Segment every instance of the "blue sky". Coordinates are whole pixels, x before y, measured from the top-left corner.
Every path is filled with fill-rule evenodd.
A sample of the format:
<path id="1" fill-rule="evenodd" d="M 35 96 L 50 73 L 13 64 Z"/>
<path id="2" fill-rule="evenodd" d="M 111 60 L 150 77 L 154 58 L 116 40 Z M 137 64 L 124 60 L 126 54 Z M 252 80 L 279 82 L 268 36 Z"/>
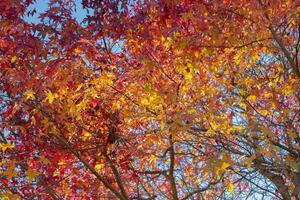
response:
<path id="1" fill-rule="evenodd" d="M 35 3 L 30 5 L 28 9 L 29 10 L 36 9 L 36 11 L 35 15 L 31 16 L 24 16 L 24 18 L 27 22 L 32 23 L 37 23 L 39 22 L 39 18 L 38 18 L 41 13 L 47 10 L 48 6 L 48 4 L 49 0 L 36 0 L 36 2 Z M 73 15 L 78 21 L 79 22 L 83 22 L 81 21 L 85 18 L 87 14 L 86 10 L 84 10 L 81 4 L 81 0 L 75 0 L 76 6 L 76 13 L 75 11 Z"/>

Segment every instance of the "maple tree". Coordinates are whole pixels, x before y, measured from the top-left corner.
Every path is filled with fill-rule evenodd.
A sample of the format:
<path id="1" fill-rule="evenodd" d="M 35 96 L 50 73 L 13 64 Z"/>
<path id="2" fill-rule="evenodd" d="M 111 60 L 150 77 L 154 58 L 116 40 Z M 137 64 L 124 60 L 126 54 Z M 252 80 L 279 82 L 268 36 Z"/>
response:
<path id="1" fill-rule="evenodd" d="M 1 120 L 0 145 L 0 197 L 4 199 L 228 199 L 245 199 L 250 196 L 273 199 L 300 199 L 300 96 L 299 92 L 300 2 L 291 0 L 188 1 L 167 0 L 145 1 L 106 0 L 100 1 L 84 0 L 80 3 L 89 13 L 80 24 L 73 15 L 76 8 L 76 0 L 50 0 L 46 11 L 39 14 L 40 22 L 31 24 L 24 19 L 25 15 L 33 15 L 38 8 L 30 9 L 34 0 L 2 0 L 0 4 L 0 91 Z"/>

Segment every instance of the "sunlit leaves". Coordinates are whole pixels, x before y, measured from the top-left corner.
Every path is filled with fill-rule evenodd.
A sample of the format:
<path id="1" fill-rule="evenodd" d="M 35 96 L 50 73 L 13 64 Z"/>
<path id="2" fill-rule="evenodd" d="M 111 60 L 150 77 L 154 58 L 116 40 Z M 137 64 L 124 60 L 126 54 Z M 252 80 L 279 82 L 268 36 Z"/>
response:
<path id="1" fill-rule="evenodd" d="M 113 82 L 114 76 L 115 78 L 114 74 L 110 73 L 106 73 L 108 72 L 104 73 L 103 73 L 97 81 L 96 84 L 102 85 L 106 85 L 107 86 L 112 84 Z"/>
<path id="2" fill-rule="evenodd" d="M 5 152 L 7 150 L 13 149 L 14 147 L 12 144 L 8 143 L 4 143 L 0 144 L 0 146 L 3 152 Z"/>
<path id="3" fill-rule="evenodd" d="M 50 91 L 49 90 L 46 94 L 46 96 L 45 101 L 46 101 L 51 104 L 54 102 L 55 98 L 59 97 L 58 96 L 58 95 L 53 93 Z"/>
<path id="4" fill-rule="evenodd" d="M 12 57 L 11 58 L 11 62 L 14 63 L 16 62 L 17 58 L 18 57 L 14 56 Z"/>
<path id="5" fill-rule="evenodd" d="M 17 175 L 17 172 L 15 168 L 16 168 L 16 164 L 15 162 L 11 162 L 7 167 L 7 168 L 2 174 L 6 176 L 8 179 L 13 179 L 11 178 Z"/>
<path id="6" fill-rule="evenodd" d="M 35 92 L 33 90 L 29 90 L 25 92 L 24 95 L 26 99 L 35 99 Z"/>
<path id="7" fill-rule="evenodd" d="M 91 10 L 90 16 L 81 23 L 74 19 L 72 3 L 56 0 L 40 17 L 41 21 L 37 26 L 28 24 L 22 15 L 28 5 L 5 2 L 0 16 L 1 86 L 1 103 L 3 116 L 1 123 L 1 170 L 1 188 L 10 188 L 23 197 L 34 198 L 37 193 L 43 199 L 51 198 L 52 194 L 71 199 L 78 194 L 81 199 L 106 197 L 115 198 L 119 194 L 133 198 L 158 198 L 175 199 L 175 187 L 179 199 L 197 198 L 194 194 L 199 190 L 203 199 L 226 198 L 222 195 L 243 194 L 248 182 L 242 177 L 259 172 L 263 177 L 262 163 L 270 173 L 283 176 L 286 184 L 292 184 L 297 167 L 299 128 L 299 78 L 292 64 L 297 57 L 295 48 L 298 35 L 297 3 L 291 1 L 260 5 L 258 1 L 222 1 L 218 2 L 186 1 L 139 1 L 131 5 L 124 1 L 83 1 L 83 6 Z M 16 198 L 5 189 L 0 198 Z M 275 35 L 270 31 L 270 27 L 274 27 Z M 292 62 L 285 56 L 291 54 Z"/>
<path id="8" fill-rule="evenodd" d="M 96 164 L 94 168 L 96 169 L 94 170 L 100 171 L 104 169 L 105 167 L 106 166 L 102 163 L 98 163 L 100 164 Z"/>
<path id="9" fill-rule="evenodd" d="M 60 166 L 64 166 L 66 164 L 65 161 L 66 160 L 62 160 L 58 162 L 59 167 Z"/>
<path id="10" fill-rule="evenodd" d="M 193 77 L 194 72 L 195 70 L 194 66 L 190 63 L 188 63 L 187 66 L 178 66 L 177 68 L 178 72 L 183 74 L 185 79 L 186 81 L 187 79 L 187 81 L 192 79 Z"/>
<path id="11" fill-rule="evenodd" d="M 146 109 L 147 107 L 155 110 L 158 109 L 162 109 L 162 106 L 163 100 L 159 94 L 155 91 L 148 91 L 148 92 L 144 94 L 143 93 L 140 101 L 141 103 L 141 105 L 145 106 Z"/>
<path id="12" fill-rule="evenodd" d="M 155 166 L 155 165 L 158 159 L 158 157 L 154 155 L 150 155 L 152 156 L 148 159 L 149 163 L 149 166 L 153 169 L 157 168 Z"/>
<path id="13" fill-rule="evenodd" d="M 7 191 L 5 192 L 0 194 L 0 197 L 4 199 L 4 200 L 8 200 L 12 199 L 17 200 L 21 199 L 18 195 L 11 192 L 11 191 Z"/>
<path id="14" fill-rule="evenodd" d="M 82 134 L 82 137 L 84 141 L 85 141 L 91 138 L 92 136 L 93 135 L 89 132 L 84 130 Z"/>
<path id="15" fill-rule="evenodd" d="M 215 159 L 213 156 L 209 157 L 208 162 L 207 162 L 205 167 L 204 170 L 205 173 L 210 173 L 214 174 L 217 178 L 221 178 L 228 169 L 232 164 L 232 161 L 229 154 L 225 154 L 219 159 L 215 160 Z"/>
<path id="16" fill-rule="evenodd" d="M 257 97 L 255 95 L 251 95 L 247 97 L 248 100 L 253 103 L 257 103 L 256 102 Z"/>
<path id="17" fill-rule="evenodd" d="M 227 186 L 228 191 L 233 194 L 234 194 L 234 185 L 231 183 L 230 182 Z"/>
<path id="18" fill-rule="evenodd" d="M 256 157 L 256 156 L 254 153 L 252 156 L 246 159 L 247 167 L 249 169 L 251 169 L 252 163 Z"/>
<path id="19" fill-rule="evenodd" d="M 33 181 L 36 176 L 37 178 L 38 173 L 33 170 L 29 169 L 28 169 L 26 174 L 28 177 L 28 178 L 29 183 L 33 183 L 31 182 Z"/>
<path id="20" fill-rule="evenodd" d="M 288 130 L 287 132 L 291 137 L 295 139 L 299 137 L 298 136 L 297 133 L 293 130 Z"/>

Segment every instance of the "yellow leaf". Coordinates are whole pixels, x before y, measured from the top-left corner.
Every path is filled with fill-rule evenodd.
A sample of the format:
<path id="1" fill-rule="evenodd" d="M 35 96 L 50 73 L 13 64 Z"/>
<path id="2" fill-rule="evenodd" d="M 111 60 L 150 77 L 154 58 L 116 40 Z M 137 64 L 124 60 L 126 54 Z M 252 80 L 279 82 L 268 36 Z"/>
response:
<path id="1" fill-rule="evenodd" d="M 121 109 L 121 104 L 118 100 L 117 102 L 114 102 L 112 108 L 113 112 L 114 111 Z"/>
<path id="2" fill-rule="evenodd" d="M 257 53 L 251 56 L 251 61 L 254 62 L 255 62 L 255 61 L 260 59 L 260 57 Z"/>
<path id="3" fill-rule="evenodd" d="M 83 140 L 86 141 L 86 140 L 91 138 L 92 134 L 91 133 L 84 130 L 83 133 Z"/>
<path id="4" fill-rule="evenodd" d="M 11 144 L 7 143 L 8 144 L 0 144 L 0 148 L 1 147 L 3 152 L 4 152 L 8 149 L 11 149 L 15 147 Z"/>
<path id="5" fill-rule="evenodd" d="M 239 106 L 243 109 L 246 110 L 247 110 L 247 104 L 246 104 L 243 102 L 241 102 Z"/>
<path id="6" fill-rule="evenodd" d="M 251 102 L 254 103 L 256 102 L 256 98 L 258 98 L 254 95 L 251 95 L 246 98 Z"/>
<path id="7" fill-rule="evenodd" d="M 83 51 L 79 48 L 75 48 L 74 51 L 76 53 L 82 53 Z"/>
<path id="8" fill-rule="evenodd" d="M 193 78 L 193 74 L 195 69 L 195 67 L 190 63 L 189 62 L 185 68 L 185 70 L 183 70 L 183 73 L 185 80 L 191 80 Z"/>
<path id="9" fill-rule="evenodd" d="M 220 125 L 216 124 L 213 120 L 212 122 L 211 120 L 210 125 L 213 130 L 217 130 L 219 126 Z"/>
<path id="10" fill-rule="evenodd" d="M 13 194 L 13 193 L 9 191 L 5 191 L 5 192 L 0 194 L 0 199 L 7 200 L 20 200 L 20 198 L 17 194 Z"/>
<path id="11" fill-rule="evenodd" d="M 59 176 L 60 174 L 60 170 L 56 169 L 58 170 L 55 170 L 55 173 L 54 171 L 53 176 Z"/>
<path id="12" fill-rule="evenodd" d="M 267 93 L 263 93 L 263 97 L 266 98 L 272 98 L 273 96 L 273 94 L 269 92 L 265 92 Z"/>
<path id="13" fill-rule="evenodd" d="M 246 92 L 245 88 L 239 88 L 239 92 L 241 96 L 245 96 L 247 91 Z"/>
<path id="14" fill-rule="evenodd" d="M 262 109 L 261 114 L 265 115 L 269 115 L 271 113 L 267 110 L 263 110 Z"/>
<path id="15" fill-rule="evenodd" d="M 229 154 L 225 154 L 225 156 L 224 154 L 222 160 L 217 161 L 215 170 L 215 174 L 217 175 L 218 179 L 222 173 L 226 172 L 227 168 L 231 166 L 231 158 Z"/>
<path id="16" fill-rule="evenodd" d="M 29 183 L 31 184 L 33 180 L 38 174 L 34 171 L 30 169 L 28 169 L 26 175 L 27 173 Z"/>
<path id="17" fill-rule="evenodd" d="M 99 79 L 100 84 L 105 85 L 109 85 L 113 84 L 113 81 L 115 77 L 116 76 L 112 73 L 104 72 L 106 73 L 101 74 L 100 81 Z"/>
<path id="18" fill-rule="evenodd" d="M 241 131 L 245 128 L 242 126 L 234 126 L 233 125 L 232 130 L 239 131 Z"/>
<path id="19" fill-rule="evenodd" d="M 99 171 L 103 169 L 104 169 L 105 165 L 102 163 L 98 164 L 96 164 L 94 168 L 95 168 L 95 170 Z"/>
<path id="20" fill-rule="evenodd" d="M 231 183 L 229 183 L 227 187 L 228 191 L 233 194 L 234 194 L 234 185 Z"/>
<path id="21" fill-rule="evenodd" d="M 147 98 L 142 98 L 141 100 L 141 104 L 145 106 L 148 106 L 149 104 L 149 102 Z"/>
<path id="22" fill-rule="evenodd" d="M 191 80 L 193 77 L 193 73 L 187 72 L 183 74 L 185 75 L 184 76 L 185 80 Z"/>
<path id="23" fill-rule="evenodd" d="M 161 130 L 164 130 L 165 126 L 165 120 L 161 120 L 160 125 Z"/>
<path id="24" fill-rule="evenodd" d="M 42 155 L 40 158 L 40 160 L 43 164 L 48 165 L 49 164 L 49 160 L 44 156 Z"/>
<path id="25" fill-rule="evenodd" d="M 294 89 L 292 85 L 288 85 L 284 87 L 282 91 L 284 95 L 289 95 L 287 96 L 294 94 L 295 90 L 294 92 Z"/>
<path id="26" fill-rule="evenodd" d="M 57 96 L 58 95 L 54 94 L 50 91 L 48 91 L 46 95 L 46 99 L 45 100 L 49 102 L 51 104 L 52 104 L 54 100 Z"/>
<path id="27" fill-rule="evenodd" d="M 220 169 L 225 171 L 230 165 L 230 163 L 224 162 L 223 162 L 221 167 L 222 168 Z"/>
<path id="28" fill-rule="evenodd" d="M 253 155 L 248 159 L 247 160 L 247 165 L 248 169 L 250 169 L 253 161 L 256 157 L 257 156 Z"/>
<path id="29" fill-rule="evenodd" d="M 11 163 L 7 169 L 3 174 L 7 176 L 8 179 L 10 179 L 14 176 L 18 174 L 17 173 L 15 170 L 15 163 L 13 163 L 15 162 Z"/>
<path id="30" fill-rule="evenodd" d="M 11 63 L 14 63 L 17 59 L 16 55 L 15 57 L 14 55 L 11 59 Z"/>
<path id="31" fill-rule="evenodd" d="M 296 139 L 298 137 L 296 132 L 292 131 L 293 130 L 288 130 L 288 134 L 293 138 Z"/>
<path id="32" fill-rule="evenodd" d="M 24 93 L 26 99 L 35 99 L 35 95 L 34 97 L 35 93 L 33 90 L 29 90 Z"/>
<path id="33" fill-rule="evenodd" d="M 196 109 L 192 108 L 193 109 L 189 109 L 187 112 L 190 114 L 194 114 L 197 113 Z"/>
<path id="34" fill-rule="evenodd" d="M 165 42 L 163 42 L 163 44 L 165 48 L 169 48 L 172 43 L 172 40 L 169 36 Z"/>
<path id="35" fill-rule="evenodd" d="M 58 92 L 60 96 L 61 97 L 67 94 L 68 92 L 66 88 L 62 88 L 58 90 Z"/>
<path id="36" fill-rule="evenodd" d="M 36 125 L 36 120 L 34 116 L 32 116 L 31 119 L 31 123 L 32 125 Z"/>
<path id="37" fill-rule="evenodd" d="M 183 73 L 185 69 L 185 67 L 181 65 L 177 66 L 177 71 L 181 73 Z"/>
<path id="38" fill-rule="evenodd" d="M 207 48 L 202 48 L 201 53 L 205 56 L 209 56 L 209 52 Z"/>
<path id="39" fill-rule="evenodd" d="M 155 168 L 155 164 L 158 159 L 156 156 L 153 155 L 152 154 L 148 160 L 149 160 L 149 165 L 153 170 Z"/>
<path id="40" fill-rule="evenodd" d="M 200 183 L 200 181 L 197 177 L 196 180 L 193 182 L 197 185 L 201 184 Z"/>
<path id="41" fill-rule="evenodd" d="M 66 164 L 64 160 L 61 161 L 57 164 L 60 166 L 62 166 Z"/>

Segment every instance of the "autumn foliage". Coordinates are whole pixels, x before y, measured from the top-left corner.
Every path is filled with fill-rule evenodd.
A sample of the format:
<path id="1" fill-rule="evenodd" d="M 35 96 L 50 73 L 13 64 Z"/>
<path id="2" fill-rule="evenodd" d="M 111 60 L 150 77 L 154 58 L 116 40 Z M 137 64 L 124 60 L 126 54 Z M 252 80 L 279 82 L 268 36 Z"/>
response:
<path id="1" fill-rule="evenodd" d="M 39 22 L 33 23 L 26 20 L 40 10 L 33 0 L 0 0 L 0 199 L 143 199 L 243 199 L 250 198 L 296 200 L 300 198 L 300 0 L 203 0 L 199 1 L 183 0 L 145 0 L 141 1 L 111 0 L 94 1 L 90 0 L 77 1 L 73 0 L 50 0 L 46 10 L 38 14 Z M 74 14 L 77 8 L 88 12 L 80 23 Z"/>

